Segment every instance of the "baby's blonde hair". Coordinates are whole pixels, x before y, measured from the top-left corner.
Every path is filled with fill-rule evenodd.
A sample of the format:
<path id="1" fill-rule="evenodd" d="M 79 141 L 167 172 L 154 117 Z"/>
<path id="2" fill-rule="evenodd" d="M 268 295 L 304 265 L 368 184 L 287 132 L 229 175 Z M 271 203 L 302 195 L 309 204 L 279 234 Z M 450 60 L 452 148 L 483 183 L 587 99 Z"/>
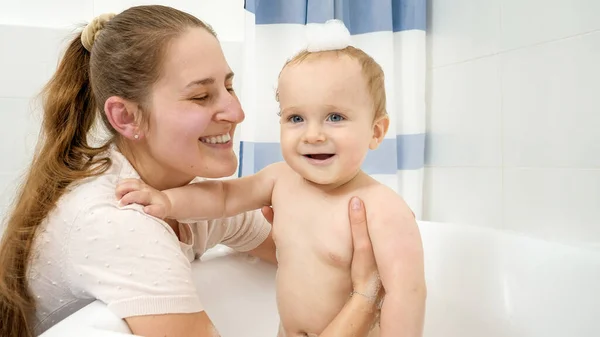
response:
<path id="1" fill-rule="evenodd" d="M 301 63 L 306 60 L 311 58 L 333 53 L 337 55 L 345 55 L 357 61 L 360 65 L 364 76 L 367 82 L 367 86 L 373 102 L 374 120 L 378 120 L 387 116 L 386 103 L 386 95 L 385 88 L 384 73 L 380 65 L 369 55 L 362 50 L 352 46 L 348 46 L 342 49 L 314 52 L 310 52 L 306 50 L 301 51 L 286 62 L 281 71 L 280 75 L 287 66 Z M 277 101 L 279 100 L 277 91 Z"/>

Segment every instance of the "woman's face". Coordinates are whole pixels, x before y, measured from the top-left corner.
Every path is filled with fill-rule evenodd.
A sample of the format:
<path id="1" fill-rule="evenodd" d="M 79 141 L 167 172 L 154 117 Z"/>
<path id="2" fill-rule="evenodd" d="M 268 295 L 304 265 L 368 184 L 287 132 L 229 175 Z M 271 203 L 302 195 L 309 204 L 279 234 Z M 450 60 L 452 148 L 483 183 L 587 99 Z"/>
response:
<path id="1" fill-rule="evenodd" d="M 144 134 L 150 154 L 166 173 L 189 179 L 198 176 L 209 178 L 218 178 L 232 175 L 237 167 L 237 160 L 232 147 L 234 132 L 237 124 L 243 121 L 244 114 L 237 97 L 232 88 L 233 74 L 225 58 L 218 40 L 206 30 L 199 28 L 192 28 L 173 41 L 169 46 L 163 65 L 161 77 L 153 87 L 150 109 L 148 128 Z"/>

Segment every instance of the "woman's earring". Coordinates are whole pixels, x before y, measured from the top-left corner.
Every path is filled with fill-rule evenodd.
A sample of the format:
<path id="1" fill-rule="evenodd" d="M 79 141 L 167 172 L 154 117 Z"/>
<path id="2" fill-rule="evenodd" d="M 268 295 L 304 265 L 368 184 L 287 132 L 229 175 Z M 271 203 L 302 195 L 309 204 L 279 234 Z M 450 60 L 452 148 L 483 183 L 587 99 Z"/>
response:
<path id="1" fill-rule="evenodd" d="M 137 134 L 135 134 L 134 137 L 135 139 L 139 139 L 139 135 Z"/>

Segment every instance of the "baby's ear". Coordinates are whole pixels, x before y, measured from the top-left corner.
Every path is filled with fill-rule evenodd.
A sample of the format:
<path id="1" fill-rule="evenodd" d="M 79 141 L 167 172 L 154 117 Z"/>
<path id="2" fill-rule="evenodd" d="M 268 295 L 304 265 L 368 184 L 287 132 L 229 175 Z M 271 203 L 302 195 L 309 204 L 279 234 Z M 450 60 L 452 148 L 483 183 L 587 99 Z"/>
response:
<path id="1" fill-rule="evenodd" d="M 375 121 L 373 125 L 373 137 L 368 147 L 372 150 L 376 150 L 383 140 L 388 130 L 389 124 L 389 120 L 388 116 L 384 116 Z"/>

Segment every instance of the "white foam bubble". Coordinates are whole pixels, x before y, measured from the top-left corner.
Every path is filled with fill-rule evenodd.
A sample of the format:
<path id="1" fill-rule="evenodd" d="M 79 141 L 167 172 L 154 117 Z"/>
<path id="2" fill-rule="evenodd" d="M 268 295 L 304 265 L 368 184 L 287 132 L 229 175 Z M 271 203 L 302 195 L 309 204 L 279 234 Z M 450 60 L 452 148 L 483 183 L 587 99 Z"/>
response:
<path id="1" fill-rule="evenodd" d="M 375 299 L 377 296 L 381 288 L 381 284 L 379 274 L 375 272 L 368 283 L 366 289 L 365 289 L 363 294 L 371 298 Z"/>

